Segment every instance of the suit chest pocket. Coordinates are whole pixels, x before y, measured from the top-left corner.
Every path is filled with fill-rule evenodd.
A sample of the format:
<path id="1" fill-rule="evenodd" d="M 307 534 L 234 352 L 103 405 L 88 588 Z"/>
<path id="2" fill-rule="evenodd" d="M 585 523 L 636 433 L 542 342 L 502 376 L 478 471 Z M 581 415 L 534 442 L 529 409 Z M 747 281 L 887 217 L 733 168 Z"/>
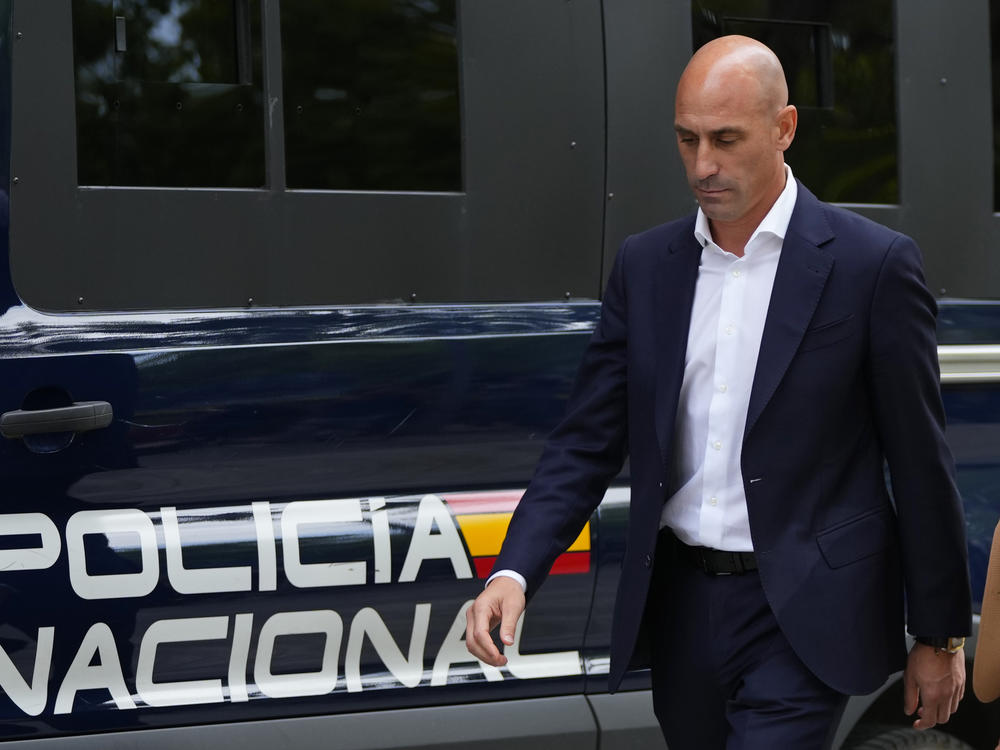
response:
<path id="1" fill-rule="evenodd" d="M 801 353 L 826 347 L 853 336 L 857 330 L 857 326 L 853 313 L 844 317 L 828 322 L 824 322 L 809 328 L 805 333 L 798 350 Z"/>

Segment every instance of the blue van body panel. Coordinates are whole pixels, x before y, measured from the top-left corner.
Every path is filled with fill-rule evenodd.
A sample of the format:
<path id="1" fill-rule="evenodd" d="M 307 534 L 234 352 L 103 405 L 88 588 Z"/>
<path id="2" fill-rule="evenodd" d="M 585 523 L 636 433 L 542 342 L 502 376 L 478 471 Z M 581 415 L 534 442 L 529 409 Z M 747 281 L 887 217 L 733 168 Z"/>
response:
<path id="1" fill-rule="evenodd" d="M 548 429 L 557 419 L 598 308 L 594 303 L 514 308 L 422 308 L 202 314 L 52 318 L 19 308 L 0 318 L 0 336 L 11 356 L 0 361 L 0 411 L 18 410 L 26 399 L 107 400 L 116 412 L 111 428 L 78 435 L 67 445 L 0 440 L 0 469 L 9 480 L 4 514 L 44 513 L 63 537 L 64 549 L 51 567 L 7 573 L 2 583 L 8 618 L 0 643 L 22 676 L 33 675 L 39 627 L 56 629 L 45 709 L 33 718 L 4 700 L 0 708 L 7 733 L 20 737 L 147 726 L 162 726 L 580 692 L 584 676 L 483 683 L 483 674 L 463 674 L 442 687 L 404 689 L 365 646 L 362 689 L 349 693 L 344 679 L 326 696 L 271 699 L 251 694 L 247 700 L 194 706 L 144 707 L 135 680 L 142 636 L 156 622 L 179 619 L 225 620 L 223 638 L 161 645 L 155 656 L 155 681 L 163 683 L 224 680 L 235 640 L 235 615 L 252 616 L 251 640 L 258 640 L 262 623 L 278 613 L 329 610 L 341 621 L 343 643 L 362 609 L 376 612 L 404 654 L 415 627 L 415 605 L 428 605 L 422 685 L 429 683 L 435 654 L 462 608 L 483 586 L 475 576 L 459 581 L 452 561 L 427 559 L 413 581 L 399 582 L 424 494 L 525 487 Z M 103 510 L 142 514 L 155 530 L 160 572 L 154 588 L 142 596 L 85 600 L 72 582 L 67 529 L 74 514 Z M 367 565 L 365 585 L 309 588 L 292 585 L 278 552 L 274 583 L 262 585 L 252 504 L 266 504 L 276 527 L 290 503 L 354 502 L 363 514 L 353 523 L 316 523 L 298 550 L 305 566 L 357 561 Z M 522 652 L 575 652 L 584 640 L 595 574 L 591 571 L 551 578 L 525 624 Z M 106 625 L 116 646 L 127 689 L 141 707 L 124 710 L 102 689 L 77 692 L 70 714 L 56 713 L 57 694 L 87 634 L 98 622 Z M 249 591 L 180 592 L 170 573 L 163 517 L 168 511 L 178 519 L 184 569 L 246 569 Z M 140 545 L 127 533 L 83 536 L 86 576 L 139 575 L 144 569 Z M 325 645 L 321 633 L 287 637 L 270 659 L 275 669 L 292 674 L 314 673 Z M 391 571 L 381 585 L 374 582 L 371 498 L 383 498 L 390 536 Z M 3 541 L 9 550 L 38 547 L 40 542 L 14 534 Z"/>

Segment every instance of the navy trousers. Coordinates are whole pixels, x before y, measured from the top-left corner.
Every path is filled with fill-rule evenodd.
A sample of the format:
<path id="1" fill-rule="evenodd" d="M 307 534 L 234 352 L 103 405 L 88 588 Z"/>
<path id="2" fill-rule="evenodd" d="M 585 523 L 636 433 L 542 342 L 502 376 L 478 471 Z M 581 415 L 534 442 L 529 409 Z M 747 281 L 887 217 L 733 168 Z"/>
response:
<path id="1" fill-rule="evenodd" d="M 647 615 L 651 649 L 654 710 L 670 750 L 823 750 L 829 747 L 848 698 L 819 681 L 797 657 L 781 632 L 766 601 L 757 571 L 734 575 L 708 575 L 679 553 L 677 540 L 666 530 L 661 535 Z"/>

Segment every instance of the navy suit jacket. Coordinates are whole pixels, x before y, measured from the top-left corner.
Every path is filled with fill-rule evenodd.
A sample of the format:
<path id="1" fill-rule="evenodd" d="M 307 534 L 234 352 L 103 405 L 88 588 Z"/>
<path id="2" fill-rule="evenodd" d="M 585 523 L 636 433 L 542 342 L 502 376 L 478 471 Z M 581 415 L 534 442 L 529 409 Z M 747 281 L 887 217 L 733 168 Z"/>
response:
<path id="1" fill-rule="evenodd" d="M 911 239 L 844 209 L 822 203 L 801 185 L 776 272 L 752 387 L 741 460 L 752 537 L 764 592 L 783 632 L 803 662 L 828 685 L 845 693 L 869 693 L 905 663 L 904 614 L 910 633 L 931 636 L 960 636 L 970 632 L 971 610 L 962 506 L 955 485 L 953 460 L 945 441 L 935 334 L 936 305 L 923 280 L 919 250 Z M 515 513 L 495 569 L 514 569 L 527 578 L 529 597 L 537 591 L 556 557 L 572 543 L 628 455 L 631 473 L 630 526 L 615 608 L 609 687 L 616 689 L 636 650 L 649 589 L 661 511 L 670 485 L 675 420 L 683 373 L 690 315 L 701 250 L 693 235 L 693 215 L 628 238 L 617 256 L 605 293 L 600 319 L 585 353 L 564 419 L 550 436 L 530 486 Z M 891 497 L 884 478 L 886 462 L 891 476 Z"/>

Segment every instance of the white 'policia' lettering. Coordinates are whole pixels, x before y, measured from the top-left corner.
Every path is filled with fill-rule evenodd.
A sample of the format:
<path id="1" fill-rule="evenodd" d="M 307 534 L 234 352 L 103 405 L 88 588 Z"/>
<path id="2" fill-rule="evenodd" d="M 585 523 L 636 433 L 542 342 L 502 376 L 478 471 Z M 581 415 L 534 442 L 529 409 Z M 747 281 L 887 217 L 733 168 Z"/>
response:
<path id="1" fill-rule="evenodd" d="M 111 627 L 102 621 L 93 623 L 77 644 L 60 644 L 75 654 L 64 674 L 52 674 L 52 656 L 59 626 L 45 625 L 25 636 L 35 641 L 33 665 L 22 672 L 0 646 L 0 690 L 26 715 L 71 713 L 80 691 L 105 691 L 117 710 L 131 710 L 143 705 L 161 707 L 324 695 L 390 686 L 446 685 L 450 679 L 498 681 L 508 676 L 523 679 L 581 674 L 579 651 L 520 655 L 521 619 L 513 645 L 504 649 L 510 663 L 501 671 L 471 657 L 464 644 L 465 614 L 472 601 L 460 605 L 441 644 L 428 644 L 433 604 L 414 603 L 409 635 L 396 640 L 376 608 L 363 607 L 347 623 L 337 611 L 326 609 L 274 613 L 266 617 L 245 612 L 230 615 L 156 620 L 127 640 L 138 643 L 133 692 L 122 666 L 122 654 Z M 85 510 L 69 517 L 61 539 L 56 523 L 42 513 L 0 514 L 0 536 L 24 535 L 42 539 L 39 547 L 0 550 L 0 576 L 50 568 L 58 562 L 65 541 L 70 587 L 83 600 L 143 598 L 164 582 L 181 595 L 278 590 L 278 540 L 281 544 L 284 581 L 298 589 L 391 583 L 393 567 L 389 514 L 385 498 L 301 501 L 277 507 L 267 502 L 253 502 L 240 528 L 251 529 L 256 548 L 256 580 L 253 566 L 187 567 L 183 555 L 215 526 L 197 523 L 218 510 L 181 510 L 166 506 L 156 515 L 137 509 Z M 456 579 L 471 579 L 474 575 L 460 534 L 443 499 L 428 493 L 397 527 L 412 529 L 396 583 L 416 582 L 425 561 L 450 568 Z M 221 673 L 206 679 L 159 681 L 153 677 L 165 673 L 166 649 L 214 641 L 229 654 Z M 371 554 L 365 559 L 337 563 L 304 561 L 302 550 L 319 530 L 326 536 L 339 527 L 356 538 L 366 531 L 371 537 Z M 87 536 L 100 535 L 114 551 L 136 553 L 141 564 L 127 572 L 97 572 L 101 566 L 88 566 Z M 291 673 L 275 657 L 278 639 L 296 635 L 318 636 L 322 643 L 301 671 Z M 364 674 L 362 656 L 367 644 L 386 670 Z M 160 546 L 164 548 L 165 576 L 161 576 Z M 426 651 L 436 646 L 432 662 Z"/>
<path id="2" fill-rule="evenodd" d="M 167 581 L 178 594 L 198 594 L 253 591 L 253 572 L 250 566 L 187 568 L 184 561 L 184 522 L 176 507 L 162 507 L 157 519 L 137 509 L 79 511 L 69 518 L 64 532 L 72 589 L 80 598 L 88 600 L 144 597 L 152 592 L 160 580 L 159 545 L 155 520 L 159 520 L 165 554 Z M 257 592 L 277 589 L 277 560 L 275 526 L 280 529 L 285 577 L 290 584 L 298 588 L 364 585 L 368 578 L 368 561 L 303 563 L 300 548 L 309 526 L 365 525 L 372 537 L 374 583 L 391 583 L 392 561 L 390 527 L 384 497 L 367 500 L 350 499 L 291 502 L 281 509 L 275 521 L 271 504 L 257 501 L 251 505 L 258 559 Z M 474 577 L 462 540 L 442 498 L 429 494 L 421 498 L 398 582 L 415 582 L 423 563 L 429 560 L 449 560 L 456 579 Z M 62 549 L 57 526 L 42 513 L 0 515 L 0 535 L 39 535 L 43 546 L 0 551 L 0 566 L 4 571 L 45 569 L 54 565 Z M 121 539 L 121 548 L 140 551 L 142 568 L 132 573 L 89 573 L 84 538 L 90 535 Z M 185 511 L 189 516 L 202 517 L 208 510 Z"/>

